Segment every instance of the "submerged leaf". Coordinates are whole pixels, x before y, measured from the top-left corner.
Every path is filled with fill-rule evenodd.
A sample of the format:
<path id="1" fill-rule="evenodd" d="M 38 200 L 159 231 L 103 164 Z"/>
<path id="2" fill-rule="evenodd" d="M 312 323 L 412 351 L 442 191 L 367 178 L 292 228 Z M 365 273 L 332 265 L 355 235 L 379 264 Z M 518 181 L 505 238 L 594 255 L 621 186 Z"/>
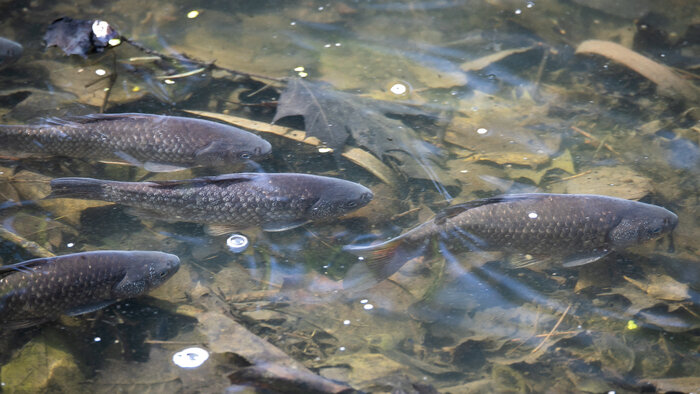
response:
<path id="1" fill-rule="evenodd" d="M 404 105 L 367 99 L 348 93 L 336 91 L 324 84 L 296 79 L 292 79 L 282 93 L 273 122 L 285 117 L 299 115 L 304 117 L 307 135 L 317 138 L 334 150 L 338 150 L 344 146 L 349 137 L 353 137 L 358 146 L 365 148 L 381 159 L 393 159 L 402 172 L 413 178 L 436 179 L 442 182 L 448 182 L 449 178 L 430 173 L 439 169 L 436 164 L 440 162 L 438 149 L 424 141 L 411 129 L 398 120 L 387 117 L 387 114 L 404 115 L 429 115 L 424 112 Z"/>
<path id="2" fill-rule="evenodd" d="M 613 42 L 597 40 L 590 40 L 580 43 L 576 50 L 576 54 L 593 54 L 602 56 L 621 64 L 637 72 L 657 85 L 659 94 L 669 97 L 677 97 L 686 99 L 695 102 L 700 100 L 700 90 L 693 85 L 676 74 L 672 69 L 665 65 L 656 62 L 646 57 L 623 46 Z"/>

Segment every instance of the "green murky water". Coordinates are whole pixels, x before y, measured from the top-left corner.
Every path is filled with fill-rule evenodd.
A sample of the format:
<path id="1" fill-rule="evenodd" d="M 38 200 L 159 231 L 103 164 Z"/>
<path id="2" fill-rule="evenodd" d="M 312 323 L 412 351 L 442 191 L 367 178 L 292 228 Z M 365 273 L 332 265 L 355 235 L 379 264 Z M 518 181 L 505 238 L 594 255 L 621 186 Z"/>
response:
<path id="1" fill-rule="evenodd" d="M 219 173 L 208 168 L 154 175 L 140 168 L 65 159 L 0 161 L 0 218 L 3 228 L 56 254 L 101 249 L 160 250 L 178 255 L 184 264 L 175 277 L 148 297 L 121 302 L 104 310 L 6 334 L 0 337 L 0 390 L 4 392 L 220 392 L 235 381 L 291 390 L 292 382 L 247 377 L 263 370 L 301 382 L 312 374 L 368 392 L 638 392 L 642 390 L 697 392 L 700 388 L 700 263 L 698 195 L 700 184 L 700 30 L 697 1 L 646 2 L 522 1 L 214 1 L 138 2 L 133 0 L 56 2 L 38 1 L 0 1 L 0 34 L 25 46 L 20 60 L 0 70 L 0 110 L 4 124 L 29 123 L 48 117 L 99 112 L 141 112 L 190 116 L 185 110 L 206 111 L 263 136 L 273 144 L 273 155 L 247 171 L 314 173 L 348 179 L 371 188 L 376 196 L 369 205 L 340 220 L 318 222 L 278 234 L 245 229 L 250 246 L 244 253 L 232 253 L 226 245 L 227 237 L 211 237 L 199 225 L 138 219 L 119 206 L 72 200 L 44 200 L 50 177 L 77 176 L 123 180 L 183 179 Z M 532 192 L 607 194 L 662 205 L 680 216 L 674 236 L 620 252 L 586 266 L 539 265 L 516 269 L 499 257 L 471 253 L 414 259 L 388 280 L 360 294 L 344 291 L 339 282 L 358 258 L 340 251 L 345 244 L 388 239 L 428 219 L 447 205 L 498 194 Z M 275 123 L 298 131 L 268 128 L 285 85 L 281 78 L 298 78 L 336 93 L 331 104 L 341 109 L 341 143 L 334 143 L 323 127 L 305 130 L 314 137 L 303 140 L 304 119 L 293 115 Z M 126 37 L 164 55 L 159 59 L 124 43 L 84 59 L 41 44 L 47 24 L 61 16 L 109 21 Z M 6 237 L 0 244 L 0 261 L 7 265 L 34 257 L 33 252 Z M 204 349 L 210 357 L 196 369 L 177 366 L 178 352 L 193 347 Z M 328 382 L 321 391 L 338 393 L 343 387 Z"/>

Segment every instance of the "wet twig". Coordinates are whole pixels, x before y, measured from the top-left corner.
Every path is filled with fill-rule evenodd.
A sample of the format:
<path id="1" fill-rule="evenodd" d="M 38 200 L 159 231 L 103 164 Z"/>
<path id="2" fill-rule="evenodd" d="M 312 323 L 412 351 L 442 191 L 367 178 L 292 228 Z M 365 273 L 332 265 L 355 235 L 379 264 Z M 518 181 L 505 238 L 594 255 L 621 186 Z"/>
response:
<path id="1" fill-rule="evenodd" d="M 571 129 L 575 132 L 580 134 L 589 139 L 591 145 L 595 144 L 596 148 L 600 149 L 601 146 L 604 147 L 611 152 L 617 155 L 620 155 L 614 148 L 607 143 L 599 140 L 591 134 L 575 126 L 571 126 Z"/>
<path id="2" fill-rule="evenodd" d="M 215 62 L 206 62 L 194 59 L 187 55 L 169 55 L 147 47 L 126 37 L 122 37 L 122 42 L 127 43 L 137 49 L 147 54 L 161 57 L 161 58 L 183 63 L 188 63 L 195 64 L 206 69 L 210 68 L 228 72 L 235 75 L 238 75 L 252 79 L 260 79 L 278 82 L 281 83 L 285 83 L 286 79 L 282 78 L 272 77 L 260 74 L 244 72 L 230 69 L 216 65 Z"/>
<path id="3" fill-rule="evenodd" d="M 535 353 L 541 349 L 548 340 L 554 334 L 561 323 L 567 314 L 571 307 L 570 303 L 565 310 L 562 315 L 552 329 L 544 338 L 540 344 L 534 349 L 533 349 L 531 353 Z"/>

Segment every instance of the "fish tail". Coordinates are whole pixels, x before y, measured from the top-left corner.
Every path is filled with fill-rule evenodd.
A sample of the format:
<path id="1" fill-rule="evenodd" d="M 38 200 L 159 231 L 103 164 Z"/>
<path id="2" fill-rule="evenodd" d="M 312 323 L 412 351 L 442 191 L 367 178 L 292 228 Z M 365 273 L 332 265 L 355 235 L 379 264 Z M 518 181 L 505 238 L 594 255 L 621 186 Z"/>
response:
<path id="1" fill-rule="evenodd" d="M 405 263 L 423 253 L 427 242 L 415 242 L 403 236 L 400 236 L 379 244 L 364 246 L 346 245 L 343 250 L 362 258 L 362 262 L 354 265 L 348 272 L 343 281 L 343 286 L 345 289 L 362 290 L 369 288 L 388 278 L 400 269 Z"/>
<path id="2" fill-rule="evenodd" d="M 110 182 L 101 180 L 89 178 L 57 178 L 50 181 L 51 194 L 45 198 L 68 198 L 91 199 L 100 199 L 103 194 L 103 187 L 105 183 Z"/>

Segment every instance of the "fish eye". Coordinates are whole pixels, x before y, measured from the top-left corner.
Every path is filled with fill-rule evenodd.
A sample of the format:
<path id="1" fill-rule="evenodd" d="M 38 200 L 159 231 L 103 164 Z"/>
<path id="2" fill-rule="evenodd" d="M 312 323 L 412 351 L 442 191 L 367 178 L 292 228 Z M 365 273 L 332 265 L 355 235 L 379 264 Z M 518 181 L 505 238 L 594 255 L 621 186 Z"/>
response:
<path id="1" fill-rule="evenodd" d="M 160 273 L 160 277 L 163 278 L 167 276 L 167 273 L 165 271 L 161 271 Z"/>
<path id="2" fill-rule="evenodd" d="M 248 159 L 252 157 L 251 153 L 249 152 L 242 152 L 240 155 L 241 158 L 244 159 Z"/>
<path id="3" fill-rule="evenodd" d="M 357 202 L 353 201 L 349 201 L 351 202 L 346 203 L 346 207 L 351 208 L 353 208 L 357 206 Z"/>

